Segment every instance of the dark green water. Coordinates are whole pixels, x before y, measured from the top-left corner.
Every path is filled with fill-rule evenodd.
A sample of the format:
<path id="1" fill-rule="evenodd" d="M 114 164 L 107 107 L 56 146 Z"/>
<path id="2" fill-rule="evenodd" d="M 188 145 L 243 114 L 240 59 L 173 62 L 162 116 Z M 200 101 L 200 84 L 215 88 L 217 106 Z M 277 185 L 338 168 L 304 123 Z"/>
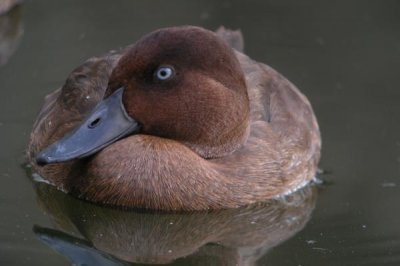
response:
<path id="1" fill-rule="evenodd" d="M 0 16 L 0 48 L 9 51 L 16 49 L 11 57 L 0 52 L 0 158 L 0 265 L 69 265 L 74 262 L 92 265 L 129 265 L 128 260 L 142 263 L 155 262 L 183 265 L 400 265 L 400 83 L 400 1 L 394 1 L 182 1 L 106 1 L 36 0 L 27 2 L 18 10 L 13 10 L 11 17 Z M 124 213 L 83 203 L 45 187 L 35 189 L 22 164 L 30 129 L 44 96 L 60 86 L 72 69 L 88 58 L 131 43 L 147 32 L 162 27 L 183 24 L 192 24 L 215 30 L 220 25 L 242 30 L 246 41 L 245 51 L 253 58 L 270 65 L 285 75 L 307 95 L 312 103 L 320 124 L 323 140 L 321 167 L 331 172 L 321 177 L 330 184 L 314 195 L 293 200 L 292 204 L 257 206 L 242 210 L 181 216 L 172 215 L 166 216 L 143 213 Z"/>

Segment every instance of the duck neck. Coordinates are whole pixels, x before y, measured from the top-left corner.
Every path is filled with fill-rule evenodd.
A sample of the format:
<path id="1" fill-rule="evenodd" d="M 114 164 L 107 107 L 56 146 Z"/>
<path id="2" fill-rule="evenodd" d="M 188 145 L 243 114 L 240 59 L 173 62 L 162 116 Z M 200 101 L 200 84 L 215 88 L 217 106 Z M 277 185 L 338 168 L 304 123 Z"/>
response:
<path id="1" fill-rule="evenodd" d="M 183 145 L 184 144 L 195 152 L 200 156 L 206 159 L 217 158 L 221 157 L 226 156 L 233 153 L 237 150 L 241 148 L 246 142 L 248 138 L 250 131 L 250 126 L 248 116 L 248 114 L 246 114 L 241 123 L 232 129 L 228 129 L 221 133 L 215 133 L 213 132 L 196 141 L 183 141 Z"/>

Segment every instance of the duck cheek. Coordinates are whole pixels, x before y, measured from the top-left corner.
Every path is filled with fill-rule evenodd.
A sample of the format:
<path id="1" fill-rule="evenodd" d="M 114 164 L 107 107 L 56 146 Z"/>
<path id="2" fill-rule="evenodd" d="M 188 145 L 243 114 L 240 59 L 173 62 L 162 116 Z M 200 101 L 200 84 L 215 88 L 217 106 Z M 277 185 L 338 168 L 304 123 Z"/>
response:
<path id="1" fill-rule="evenodd" d="M 83 158 L 93 154 L 121 138 L 127 135 L 137 132 L 140 128 L 139 124 L 127 114 L 122 103 L 123 88 L 120 88 L 107 98 L 98 104 L 89 116 L 85 119 L 81 125 L 58 141 L 52 144 L 38 154 L 36 160 L 39 165 L 61 162 L 79 158 Z"/>
<path id="2" fill-rule="evenodd" d="M 137 90 L 133 91 L 126 91 L 125 99 L 130 99 L 123 103 L 128 115 L 137 121 L 141 126 L 141 133 L 159 136 L 164 136 L 165 133 L 169 132 L 171 127 L 176 121 L 177 116 L 176 107 L 176 102 L 171 106 L 170 102 L 171 98 L 177 97 L 163 94 L 153 93 Z"/>

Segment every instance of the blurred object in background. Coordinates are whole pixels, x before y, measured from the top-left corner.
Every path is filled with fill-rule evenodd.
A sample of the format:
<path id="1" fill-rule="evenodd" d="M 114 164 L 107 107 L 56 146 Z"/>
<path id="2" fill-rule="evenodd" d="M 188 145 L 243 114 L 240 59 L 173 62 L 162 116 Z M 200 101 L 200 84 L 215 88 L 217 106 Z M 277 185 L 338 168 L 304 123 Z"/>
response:
<path id="1" fill-rule="evenodd" d="M 21 3 L 22 3 L 23 0 L 0 0 L 0 15 L 2 15 L 6 13 L 10 10 L 15 6 Z"/>
<path id="2" fill-rule="evenodd" d="M 0 67 L 6 64 L 17 49 L 19 43 L 24 31 L 23 32 L 22 14 L 21 5 L 16 5 L 22 1 L 0 0 Z"/>

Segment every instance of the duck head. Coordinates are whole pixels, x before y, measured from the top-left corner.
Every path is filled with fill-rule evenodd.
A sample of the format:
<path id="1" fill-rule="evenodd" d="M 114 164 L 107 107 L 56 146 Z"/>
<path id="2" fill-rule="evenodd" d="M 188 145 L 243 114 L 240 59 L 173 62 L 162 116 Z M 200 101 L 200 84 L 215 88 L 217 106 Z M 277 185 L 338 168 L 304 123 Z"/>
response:
<path id="1" fill-rule="evenodd" d="M 233 50 L 221 39 L 212 32 L 197 27 L 187 26 L 157 30 L 145 36 L 125 51 L 110 77 L 104 99 L 98 104 L 81 125 L 58 141 L 52 144 L 37 155 L 37 163 L 42 164 L 61 162 L 91 155 L 121 138 L 134 134 L 145 134 L 178 141 L 187 146 L 203 158 L 214 158 L 224 156 L 236 150 L 246 141 L 249 130 L 249 103 L 244 75 Z"/>

